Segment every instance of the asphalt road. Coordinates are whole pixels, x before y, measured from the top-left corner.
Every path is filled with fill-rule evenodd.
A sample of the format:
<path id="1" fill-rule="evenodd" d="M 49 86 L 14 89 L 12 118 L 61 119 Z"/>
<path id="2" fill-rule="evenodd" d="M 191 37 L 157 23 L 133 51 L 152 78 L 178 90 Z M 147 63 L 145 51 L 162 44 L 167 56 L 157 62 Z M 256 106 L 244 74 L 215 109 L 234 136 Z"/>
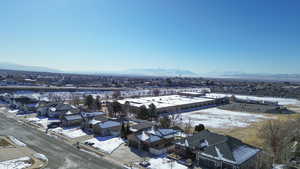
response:
<path id="1" fill-rule="evenodd" d="M 79 151 L 74 147 L 59 140 L 49 136 L 36 130 L 32 128 L 27 127 L 20 124 L 13 119 L 9 119 L 0 113 L 0 135 L 11 135 L 19 139 L 23 142 L 29 147 L 36 151 L 36 152 L 41 153 L 47 156 L 49 163 L 46 169 L 117 169 L 122 168 L 115 165 L 105 160 L 85 152 Z"/>

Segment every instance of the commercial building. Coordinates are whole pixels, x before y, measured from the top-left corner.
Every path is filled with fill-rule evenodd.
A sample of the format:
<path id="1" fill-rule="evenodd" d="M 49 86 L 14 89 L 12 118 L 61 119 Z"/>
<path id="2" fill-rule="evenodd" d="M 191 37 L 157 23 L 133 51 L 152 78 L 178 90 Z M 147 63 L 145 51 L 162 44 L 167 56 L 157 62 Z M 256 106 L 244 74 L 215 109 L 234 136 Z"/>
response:
<path id="1" fill-rule="evenodd" d="M 217 99 L 205 97 L 206 96 L 199 96 L 193 97 L 195 96 L 174 95 L 170 95 L 166 96 L 149 97 L 135 98 L 131 98 L 120 100 L 118 100 L 118 102 L 124 105 L 129 103 L 130 106 L 132 111 L 138 110 L 141 106 L 145 106 L 148 109 L 149 105 L 154 104 L 156 107 L 158 113 L 169 113 L 174 112 L 178 113 L 188 109 L 199 108 L 208 106 L 212 106 L 217 104 L 221 104 L 229 102 L 229 99 L 224 97 L 225 98 L 217 98 Z"/>

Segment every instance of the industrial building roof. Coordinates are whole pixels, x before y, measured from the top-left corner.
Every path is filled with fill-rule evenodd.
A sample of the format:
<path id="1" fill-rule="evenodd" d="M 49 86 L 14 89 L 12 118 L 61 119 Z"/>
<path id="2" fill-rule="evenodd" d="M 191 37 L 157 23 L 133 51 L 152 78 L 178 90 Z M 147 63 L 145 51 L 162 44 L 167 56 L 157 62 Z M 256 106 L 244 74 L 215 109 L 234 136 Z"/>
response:
<path id="1" fill-rule="evenodd" d="M 160 108 L 176 106 L 190 104 L 202 102 L 205 102 L 215 100 L 211 98 L 201 97 L 191 97 L 176 95 L 169 95 L 167 96 L 148 97 L 138 98 L 133 98 L 135 99 L 129 98 L 127 99 L 119 100 L 119 103 L 124 104 L 128 101 L 132 107 L 133 106 L 139 107 L 144 105 L 145 106 L 148 108 L 149 105 L 153 103 L 156 107 L 156 108 Z"/>

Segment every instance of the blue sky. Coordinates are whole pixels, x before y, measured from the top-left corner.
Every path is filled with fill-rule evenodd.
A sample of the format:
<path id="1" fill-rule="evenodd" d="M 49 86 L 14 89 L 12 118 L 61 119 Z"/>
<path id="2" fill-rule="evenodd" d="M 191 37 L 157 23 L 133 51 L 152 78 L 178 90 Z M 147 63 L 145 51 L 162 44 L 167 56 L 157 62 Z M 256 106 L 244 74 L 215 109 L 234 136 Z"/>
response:
<path id="1" fill-rule="evenodd" d="M 96 70 L 112 71 L 139 68 L 165 68 L 186 69 L 198 73 L 236 71 L 252 73 L 300 73 L 300 0 L 187 0 L 36 0 L 1 0 L 0 5 L 0 62 L 9 62 L 27 65 L 44 66 L 65 70 L 87 71 Z"/>

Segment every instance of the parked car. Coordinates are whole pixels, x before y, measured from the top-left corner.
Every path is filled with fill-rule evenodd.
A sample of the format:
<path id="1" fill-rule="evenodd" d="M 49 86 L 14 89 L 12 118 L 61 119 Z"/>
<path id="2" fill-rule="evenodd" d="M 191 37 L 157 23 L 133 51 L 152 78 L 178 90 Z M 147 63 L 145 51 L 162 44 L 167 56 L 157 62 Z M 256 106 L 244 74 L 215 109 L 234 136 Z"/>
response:
<path id="1" fill-rule="evenodd" d="M 56 128 L 60 126 L 60 122 L 53 122 L 47 125 L 49 126 L 46 127 L 51 128 Z"/>
<path id="2" fill-rule="evenodd" d="M 150 166 L 150 163 L 147 161 L 143 161 L 139 163 L 140 166 L 141 164 L 141 166 L 146 168 Z"/>

